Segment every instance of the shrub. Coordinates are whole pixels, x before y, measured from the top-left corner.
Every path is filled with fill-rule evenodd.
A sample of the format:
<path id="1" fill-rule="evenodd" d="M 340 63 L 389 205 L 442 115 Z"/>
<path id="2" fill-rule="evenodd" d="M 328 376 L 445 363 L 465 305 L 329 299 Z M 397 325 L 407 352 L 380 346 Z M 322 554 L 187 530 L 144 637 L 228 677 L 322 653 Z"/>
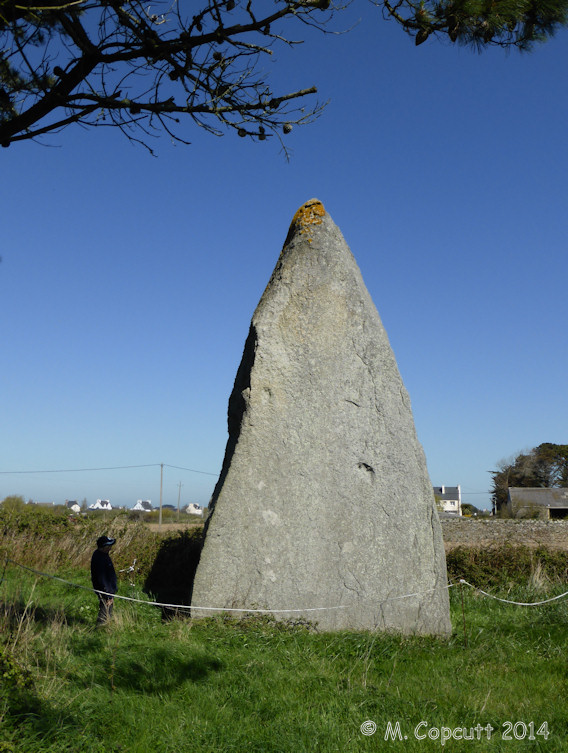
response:
<path id="1" fill-rule="evenodd" d="M 568 552 L 541 547 L 535 549 L 525 546 L 504 545 L 499 547 L 481 549 L 473 547 L 459 546 L 447 553 L 446 558 L 448 577 L 454 579 L 462 578 L 476 586 L 481 587 L 528 583 L 537 571 L 540 579 L 552 583 L 565 582 L 568 575 Z"/>
<path id="2" fill-rule="evenodd" d="M 10 495 L 2 500 L 2 510 L 9 512 L 16 512 L 20 511 L 25 508 L 25 500 L 23 496 L 19 495 Z"/>
<path id="3" fill-rule="evenodd" d="M 34 684 L 31 673 L 19 663 L 7 646 L 0 645 L 0 698 L 4 699 L 5 709 L 8 713 L 19 714 L 25 712 L 37 710 L 37 701 Z"/>

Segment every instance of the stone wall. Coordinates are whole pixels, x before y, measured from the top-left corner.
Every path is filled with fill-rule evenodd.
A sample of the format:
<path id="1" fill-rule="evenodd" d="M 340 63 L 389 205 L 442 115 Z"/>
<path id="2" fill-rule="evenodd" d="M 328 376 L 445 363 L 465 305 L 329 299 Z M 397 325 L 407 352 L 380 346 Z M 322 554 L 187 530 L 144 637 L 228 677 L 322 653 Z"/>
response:
<path id="1" fill-rule="evenodd" d="M 502 544 L 536 546 L 542 545 L 557 549 L 568 549 L 568 520 L 519 520 L 491 518 L 487 519 L 469 518 L 441 520 L 442 532 L 446 551 L 460 545 L 476 547 L 498 546 Z"/>

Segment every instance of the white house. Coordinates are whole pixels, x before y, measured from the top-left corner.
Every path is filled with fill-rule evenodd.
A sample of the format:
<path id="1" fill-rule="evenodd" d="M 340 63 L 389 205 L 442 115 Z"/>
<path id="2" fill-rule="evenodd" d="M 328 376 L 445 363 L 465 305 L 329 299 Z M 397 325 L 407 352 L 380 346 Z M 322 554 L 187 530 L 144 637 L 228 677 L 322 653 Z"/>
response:
<path id="1" fill-rule="evenodd" d="M 113 510 L 109 500 L 104 500 L 98 499 L 95 503 L 89 506 L 89 510 L 106 510 L 108 511 Z"/>
<path id="2" fill-rule="evenodd" d="M 67 509 L 74 513 L 78 514 L 81 512 L 81 508 L 77 501 L 75 500 L 66 500 L 66 501 L 65 505 Z"/>
<path id="3" fill-rule="evenodd" d="M 197 504 L 191 503 L 187 505 L 186 512 L 188 514 L 196 515 L 202 517 L 203 515 L 203 508 Z"/>
<path id="4" fill-rule="evenodd" d="M 136 504 L 132 508 L 133 511 L 150 512 L 153 510 L 152 504 L 150 500 L 137 500 Z"/>
<path id="5" fill-rule="evenodd" d="M 434 494 L 440 501 L 442 511 L 448 513 L 461 516 L 462 514 L 461 487 L 459 485 L 453 487 L 445 486 L 437 487 L 433 487 Z"/>

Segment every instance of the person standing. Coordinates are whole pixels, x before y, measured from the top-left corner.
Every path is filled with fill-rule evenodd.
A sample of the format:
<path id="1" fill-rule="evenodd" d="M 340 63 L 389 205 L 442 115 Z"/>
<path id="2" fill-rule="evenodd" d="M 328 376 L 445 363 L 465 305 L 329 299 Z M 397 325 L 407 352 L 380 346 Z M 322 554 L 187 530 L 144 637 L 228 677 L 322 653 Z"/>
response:
<path id="1" fill-rule="evenodd" d="M 117 591 L 117 576 L 110 555 L 110 551 L 116 540 L 105 535 L 98 538 L 97 543 L 97 548 L 94 552 L 91 559 L 91 578 L 93 587 L 97 595 L 99 602 L 99 610 L 96 623 L 97 628 L 107 623 L 112 615 L 114 600 L 114 595 Z"/>

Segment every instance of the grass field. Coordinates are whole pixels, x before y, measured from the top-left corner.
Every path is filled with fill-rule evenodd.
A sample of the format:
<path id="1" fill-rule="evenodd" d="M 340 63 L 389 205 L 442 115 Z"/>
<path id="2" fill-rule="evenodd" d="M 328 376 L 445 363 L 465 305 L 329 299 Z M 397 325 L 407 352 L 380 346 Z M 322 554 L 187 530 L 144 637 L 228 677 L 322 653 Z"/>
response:
<path id="1" fill-rule="evenodd" d="M 236 751 L 246 753 L 397 751 L 412 753 L 438 750 L 483 752 L 568 751 L 567 669 L 568 599 L 537 607 L 518 607 L 491 600 L 461 586 L 450 589 L 453 635 L 449 640 L 365 633 L 320 633 L 309 626 L 277 623 L 265 617 L 162 620 L 158 609 L 123 601 L 117 603 L 113 625 L 97 632 L 93 627 L 97 607 L 92 593 L 8 565 L 0 588 L 0 751 L 56 753 L 70 752 L 189 753 Z M 492 588 L 499 595 L 530 602 L 566 590 L 563 584 L 533 577 L 529 581 Z M 89 586 L 85 568 L 58 573 L 76 583 Z M 138 587 L 123 583 L 120 592 L 145 598 Z"/>

